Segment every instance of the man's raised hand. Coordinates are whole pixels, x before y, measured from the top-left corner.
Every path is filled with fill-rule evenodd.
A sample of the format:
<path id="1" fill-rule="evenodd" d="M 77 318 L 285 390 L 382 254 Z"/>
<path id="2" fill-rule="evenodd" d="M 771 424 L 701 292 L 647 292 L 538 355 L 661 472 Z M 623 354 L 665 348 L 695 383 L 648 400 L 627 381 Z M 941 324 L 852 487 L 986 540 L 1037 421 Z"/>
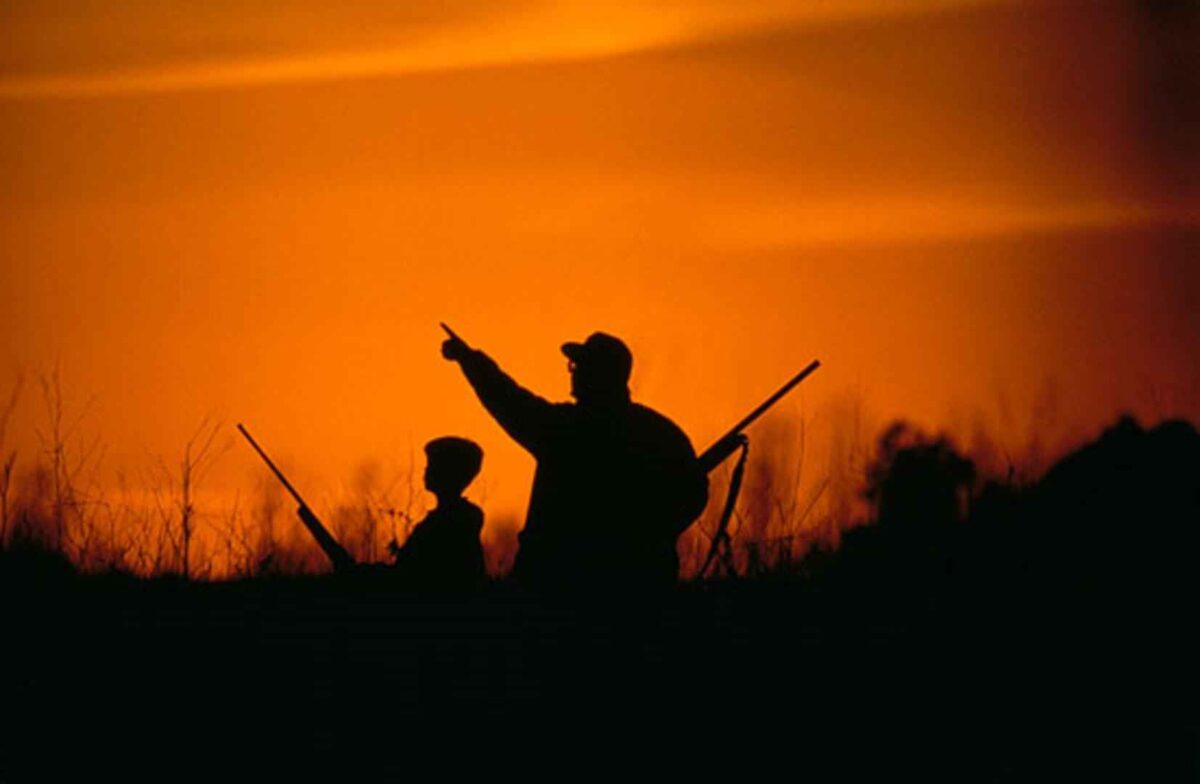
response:
<path id="1" fill-rule="evenodd" d="M 442 354 L 444 358 L 453 361 L 460 361 L 465 358 L 471 349 L 457 334 L 444 323 L 439 324 L 449 337 L 442 344 Z"/>

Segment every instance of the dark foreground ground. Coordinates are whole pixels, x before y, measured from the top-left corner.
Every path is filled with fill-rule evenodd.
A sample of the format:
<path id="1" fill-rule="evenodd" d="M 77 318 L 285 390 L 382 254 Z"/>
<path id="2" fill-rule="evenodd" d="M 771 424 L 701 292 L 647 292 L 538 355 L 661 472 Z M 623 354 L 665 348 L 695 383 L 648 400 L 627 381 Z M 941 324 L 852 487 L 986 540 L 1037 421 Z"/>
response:
<path id="1" fill-rule="evenodd" d="M 670 596 L 547 600 L 499 584 L 474 595 L 415 595 L 381 582 L 327 578 L 215 584 L 72 577 L 5 582 L 0 782 L 209 773 L 223 780 L 293 776 L 361 780 L 380 770 L 397 779 L 436 748 L 443 766 L 478 765 L 499 776 L 544 767 L 574 779 L 599 766 L 684 779 L 684 771 L 807 776 L 820 769 L 850 780 L 944 777 L 964 781 L 1200 781 L 1194 618 L 1156 617 L 1133 608 L 1023 596 L 989 606 L 915 606 L 881 594 L 826 596 L 802 582 L 781 580 L 682 586 Z"/>
<path id="2" fill-rule="evenodd" d="M 877 518 L 845 534 L 838 549 L 757 579 L 684 585 L 664 596 L 616 596 L 613 586 L 595 586 L 592 597 L 533 596 L 501 583 L 470 595 L 414 594 L 374 575 L 211 584 L 78 575 L 58 556 L 0 549 L 0 782 L 91 779 L 350 780 L 422 776 L 507 778 L 544 773 L 556 780 L 832 778 L 853 781 L 1200 781 L 1200 634 L 1200 433 L 1188 422 L 1167 422 L 1148 430 L 1124 418 L 1027 487 L 982 482 L 946 441 L 912 437 L 903 427 L 885 433 L 869 487 Z"/>

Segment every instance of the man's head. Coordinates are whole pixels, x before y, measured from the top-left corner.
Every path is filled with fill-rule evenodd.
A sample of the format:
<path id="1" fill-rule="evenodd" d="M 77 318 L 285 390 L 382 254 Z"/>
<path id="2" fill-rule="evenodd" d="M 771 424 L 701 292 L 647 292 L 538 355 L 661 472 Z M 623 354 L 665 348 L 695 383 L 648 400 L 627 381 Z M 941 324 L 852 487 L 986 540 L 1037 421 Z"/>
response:
<path id="1" fill-rule="evenodd" d="M 457 496 L 461 494 L 480 471 L 483 457 L 482 449 L 475 443 L 467 439 L 455 437 L 442 437 L 428 442 L 425 446 L 427 461 L 424 476 L 425 488 L 439 496 L 446 495 Z"/>
<path id="2" fill-rule="evenodd" d="M 595 332 L 582 343 L 567 343 L 562 346 L 562 352 L 568 357 L 571 376 L 571 395 L 581 402 L 628 396 L 628 384 L 632 367 L 632 355 L 627 346 L 619 339 L 606 333 Z"/>

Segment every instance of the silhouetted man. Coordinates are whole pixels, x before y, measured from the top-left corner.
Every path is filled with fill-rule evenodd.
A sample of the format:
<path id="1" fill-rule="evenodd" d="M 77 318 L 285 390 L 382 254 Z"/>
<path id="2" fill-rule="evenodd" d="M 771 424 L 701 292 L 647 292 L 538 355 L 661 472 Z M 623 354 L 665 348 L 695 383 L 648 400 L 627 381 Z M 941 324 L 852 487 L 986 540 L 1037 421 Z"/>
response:
<path id="1" fill-rule="evenodd" d="M 537 459 L 537 467 L 513 577 L 534 587 L 593 587 L 601 590 L 626 586 L 670 585 L 677 577 L 676 537 L 701 513 L 707 500 L 707 478 L 685 433 L 666 417 L 631 401 L 628 387 L 633 355 L 620 339 L 596 332 L 584 342 L 563 344 L 571 377 L 571 393 L 577 403 L 551 403 L 518 385 L 481 351 L 475 350 L 447 329 L 451 336 L 442 346 L 443 357 L 458 362 L 482 403 L 504 430 Z"/>

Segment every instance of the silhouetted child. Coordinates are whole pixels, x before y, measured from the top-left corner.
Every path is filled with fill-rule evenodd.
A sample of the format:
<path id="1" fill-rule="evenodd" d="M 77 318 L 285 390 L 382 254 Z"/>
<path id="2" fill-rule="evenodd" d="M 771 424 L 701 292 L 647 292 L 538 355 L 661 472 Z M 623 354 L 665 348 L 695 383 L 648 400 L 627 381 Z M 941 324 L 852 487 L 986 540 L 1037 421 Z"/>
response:
<path id="1" fill-rule="evenodd" d="M 427 462 L 424 477 L 425 488 L 437 497 L 437 506 L 415 526 L 402 548 L 391 544 L 396 566 L 404 581 L 421 587 L 466 588 L 480 585 L 486 578 L 484 555 L 480 539 L 483 522 L 483 511 L 461 495 L 481 469 L 483 453 L 480 447 L 470 440 L 454 437 L 444 437 L 430 441 L 425 447 Z"/>

